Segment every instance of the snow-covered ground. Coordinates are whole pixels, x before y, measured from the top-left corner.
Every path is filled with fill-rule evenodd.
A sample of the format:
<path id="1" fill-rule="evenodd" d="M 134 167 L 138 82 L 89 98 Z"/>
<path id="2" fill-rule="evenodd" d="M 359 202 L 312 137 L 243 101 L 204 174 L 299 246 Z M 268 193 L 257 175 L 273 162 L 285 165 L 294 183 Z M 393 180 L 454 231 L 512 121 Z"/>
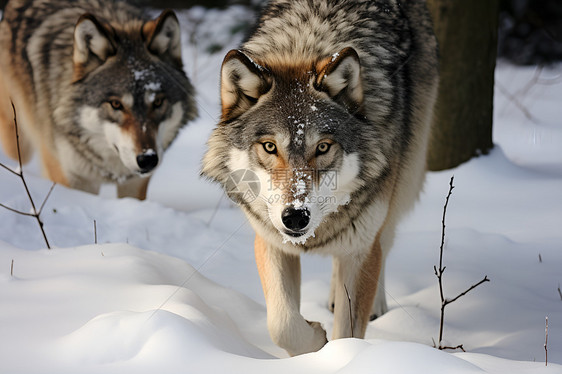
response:
<path id="1" fill-rule="evenodd" d="M 47 250 L 35 220 L 0 209 L 0 373 L 264 373 L 562 373 L 562 212 L 562 66 L 542 69 L 514 67 L 500 62 L 497 72 L 494 139 L 496 146 L 490 155 L 473 160 L 453 170 L 428 174 L 425 191 L 412 214 L 400 226 L 395 246 L 388 259 L 386 291 L 391 311 L 368 325 L 366 340 L 348 339 L 330 342 L 319 352 L 290 359 L 270 341 L 266 326 L 266 311 L 253 256 L 253 232 L 241 212 L 215 187 L 197 177 L 206 139 L 218 117 L 218 73 L 224 53 L 238 43 L 241 37 L 227 32 L 250 19 L 240 7 L 224 11 L 195 9 L 180 14 L 184 35 L 186 69 L 198 89 L 200 118 L 182 132 L 151 181 L 147 201 L 115 200 L 113 188 L 105 187 L 100 197 L 56 186 L 41 215 L 53 250 Z M 438 264 L 442 209 L 450 177 L 455 174 L 455 188 L 448 207 L 444 275 L 445 294 L 452 298 L 486 275 L 491 279 L 446 308 L 444 345 L 463 344 L 467 352 L 447 353 L 431 347 L 439 329 L 439 290 L 432 266 Z M 330 272 L 330 259 L 304 256 L 302 312 L 308 320 L 319 320 L 331 334 L 332 314 L 326 309 Z M 19 179 L 0 169 L 0 203 L 29 212 L 29 204 Z M 39 203 L 51 185 L 40 177 L 37 160 L 24 168 L 33 196 Z M 549 318 L 547 367 L 545 367 L 545 316 Z M 0 154 L 0 162 L 16 167 L 15 163 Z M 94 219 L 99 243 L 94 245 Z M 209 45 L 220 52 L 209 55 Z"/>

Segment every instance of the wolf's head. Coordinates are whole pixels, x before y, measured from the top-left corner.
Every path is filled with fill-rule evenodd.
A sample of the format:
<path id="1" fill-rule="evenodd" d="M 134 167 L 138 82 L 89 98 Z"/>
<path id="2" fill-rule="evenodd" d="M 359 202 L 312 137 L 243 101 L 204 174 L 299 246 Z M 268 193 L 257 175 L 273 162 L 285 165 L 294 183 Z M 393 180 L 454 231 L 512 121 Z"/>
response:
<path id="1" fill-rule="evenodd" d="M 370 172 L 362 167 L 361 148 L 369 145 L 361 140 L 363 136 L 372 138 L 363 111 L 363 93 L 360 61 L 355 49 L 345 48 L 340 52 L 317 61 L 302 64 L 255 61 L 244 52 L 235 50 L 228 53 L 222 65 L 221 82 L 222 120 L 209 141 L 209 150 L 204 159 L 203 174 L 221 183 L 232 198 L 241 204 L 249 215 L 279 233 L 284 241 L 303 244 L 312 237 L 325 219 L 342 205 L 348 203 L 353 193 L 363 186 L 364 174 Z"/>
<path id="2" fill-rule="evenodd" d="M 82 14 L 75 27 L 72 61 L 73 65 L 72 102 L 59 105 L 59 116 L 72 115 L 75 128 L 70 130 L 78 135 L 98 157 L 102 158 L 109 174 L 123 174 L 124 169 L 128 175 L 149 175 L 159 163 L 163 152 L 176 136 L 181 126 L 197 115 L 193 95 L 193 89 L 182 69 L 180 31 L 178 20 L 172 11 L 164 11 L 157 19 L 145 21 L 132 19 L 120 24 L 114 21 L 110 22 L 91 14 Z"/>

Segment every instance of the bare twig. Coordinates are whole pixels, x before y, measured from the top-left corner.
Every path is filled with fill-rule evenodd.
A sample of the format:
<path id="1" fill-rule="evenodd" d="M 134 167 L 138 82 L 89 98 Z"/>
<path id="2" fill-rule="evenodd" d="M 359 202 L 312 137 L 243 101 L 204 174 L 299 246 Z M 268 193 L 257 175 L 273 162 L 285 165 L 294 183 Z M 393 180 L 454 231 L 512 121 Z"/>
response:
<path id="1" fill-rule="evenodd" d="M 446 267 L 443 267 L 443 252 L 445 240 L 445 221 L 448 204 L 451 195 L 454 188 L 453 182 L 454 180 L 454 176 L 452 176 L 449 184 L 449 188 L 448 193 L 446 197 L 446 201 L 443 209 L 442 224 L 441 240 L 440 249 L 439 270 L 434 265 L 434 270 L 437 277 L 439 286 L 441 302 L 441 315 L 439 335 L 439 344 L 438 348 L 441 349 L 441 345 L 443 333 L 444 323 L 444 315 L 445 305 L 444 303 L 445 299 L 443 289 L 442 281 L 442 277 Z"/>
<path id="2" fill-rule="evenodd" d="M 532 88 L 538 85 L 542 85 L 545 86 L 559 84 L 562 80 L 562 75 L 559 75 L 553 78 L 543 78 L 541 77 L 544 67 L 545 66 L 539 65 L 535 70 L 532 78 L 521 88 L 513 93 L 512 93 L 503 85 L 500 82 L 496 81 L 496 85 L 500 92 L 506 96 L 525 116 L 529 120 L 535 123 L 539 122 L 537 118 L 533 116 L 523 103 L 523 99 L 525 99 Z"/>
<path id="3" fill-rule="evenodd" d="M 453 299 L 448 299 L 444 301 L 444 304 L 447 305 L 455 301 L 462 296 L 466 295 L 469 292 L 481 284 L 485 282 L 488 282 L 489 280 L 486 275 L 482 280 L 475 284 L 470 287 L 470 288 L 463 292 Z"/>
<path id="4" fill-rule="evenodd" d="M 544 345 L 545 355 L 545 366 L 549 365 L 548 364 L 548 351 L 547 347 L 548 339 L 548 316 L 546 316 L 545 319 L 545 341 Z"/>
<path id="5" fill-rule="evenodd" d="M 43 227 L 43 223 L 40 217 L 42 210 L 54 187 L 55 182 L 51 187 L 41 205 L 39 210 L 37 210 L 23 173 L 23 165 L 21 157 L 21 153 L 16 111 L 13 102 L 11 102 L 13 114 L 17 150 L 19 170 L 17 171 L 13 170 L 0 162 L 0 166 L 9 171 L 20 178 L 24 187 L 32 208 L 32 213 L 23 212 L 0 203 L 0 206 L 8 210 L 21 215 L 33 217 L 36 219 L 48 249 L 51 249 L 50 245 Z"/>
<path id="6" fill-rule="evenodd" d="M 14 264 L 14 260 L 12 259 L 11 263 L 10 276 L 13 277 Z"/>
<path id="7" fill-rule="evenodd" d="M 542 263 L 542 257 L 540 253 L 539 252 L 538 259 L 539 257 L 539 262 Z"/>
<path id="8" fill-rule="evenodd" d="M 39 209 L 39 213 L 41 213 L 43 210 L 44 206 L 49 198 L 53 190 L 56 185 L 56 181 L 55 183 L 54 181 L 50 188 L 40 207 Z"/>
<path id="9" fill-rule="evenodd" d="M 536 124 L 540 122 L 529 112 L 529 111 L 521 102 L 518 98 L 507 90 L 500 82 L 496 81 L 496 86 L 502 94 L 506 96 L 524 115 L 528 120 Z"/>
<path id="10" fill-rule="evenodd" d="M 344 289 L 346 293 L 348 300 L 349 309 L 349 313 L 351 332 L 351 337 L 354 338 L 354 327 L 352 309 L 351 298 L 347 289 L 346 285 L 344 283 Z"/>
<path id="11" fill-rule="evenodd" d="M 13 174 L 17 176 L 21 175 L 20 174 L 7 166 L 1 163 L 0 162 L 0 166 L 8 171 Z"/>
<path id="12" fill-rule="evenodd" d="M 535 70 L 532 78 L 528 81 L 526 85 L 515 93 L 515 96 L 523 96 L 527 95 L 531 88 L 537 85 L 553 85 L 561 83 L 562 79 L 562 75 L 559 75 L 553 78 L 543 78 L 541 77 L 544 67 L 543 65 L 539 65 Z"/>
<path id="13" fill-rule="evenodd" d="M 558 291 L 561 301 L 562 299 L 562 293 L 561 288 L 559 283 L 558 290 Z"/>
<path id="14" fill-rule="evenodd" d="M 5 205 L 0 203 L 0 207 L 2 207 L 8 210 L 21 215 L 32 217 L 36 217 L 37 216 L 33 213 L 29 213 L 23 212 Z"/>
<path id="15" fill-rule="evenodd" d="M 94 227 L 94 243 L 97 244 L 98 244 L 97 235 L 97 227 L 96 220 L 93 221 Z"/>
<path id="16" fill-rule="evenodd" d="M 446 226 L 445 223 L 446 213 L 450 197 L 454 188 L 453 182 L 454 180 L 454 176 L 452 176 L 449 185 L 449 189 L 443 209 L 442 224 L 442 228 L 440 249 L 439 268 L 434 265 L 434 272 L 438 279 L 441 303 L 441 310 L 438 347 L 434 344 L 439 350 L 450 349 L 454 350 L 459 349 L 465 351 L 463 345 L 451 346 L 442 346 L 444 323 L 445 307 L 449 304 L 455 301 L 483 283 L 489 281 L 486 275 L 483 279 L 455 297 L 451 299 L 445 298 L 443 288 L 443 274 L 446 268 L 443 264 L 443 254 L 445 239 L 445 230 Z"/>
<path id="17" fill-rule="evenodd" d="M 459 344 L 461 345 L 453 346 L 439 346 L 438 349 L 443 350 L 455 350 L 460 349 L 464 352 L 466 352 L 466 351 L 463 346 L 463 344 Z"/>

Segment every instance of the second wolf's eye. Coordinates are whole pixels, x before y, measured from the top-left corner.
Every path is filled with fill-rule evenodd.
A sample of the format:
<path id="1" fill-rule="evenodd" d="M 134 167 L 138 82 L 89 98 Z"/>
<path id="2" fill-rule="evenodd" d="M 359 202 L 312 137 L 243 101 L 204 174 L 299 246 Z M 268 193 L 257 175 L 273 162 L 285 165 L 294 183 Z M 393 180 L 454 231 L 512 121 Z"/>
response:
<path id="1" fill-rule="evenodd" d="M 154 101 L 153 102 L 153 108 L 158 109 L 156 108 L 160 108 L 163 104 L 164 102 L 164 98 L 160 97 L 156 97 Z"/>
<path id="2" fill-rule="evenodd" d="M 271 142 L 264 142 L 263 145 L 264 150 L 268 153 L 271 154 L 276 154 L 277 152 L 277 148 L 275 144 Z"/>
<path id="3" fill-rule="evenodd" d="M 111 106 L 114 110 L 123 110 L 123 105 L 119 100 L 115 99 L 111 99 L 109 102 Z"/>
<path id="4" fill-rule="evenodd" d="M 326 153 L 330 150 L 331 144 L 326 142 L 319 143 L 316 149 L 316 156 L 321 155 Z"/>

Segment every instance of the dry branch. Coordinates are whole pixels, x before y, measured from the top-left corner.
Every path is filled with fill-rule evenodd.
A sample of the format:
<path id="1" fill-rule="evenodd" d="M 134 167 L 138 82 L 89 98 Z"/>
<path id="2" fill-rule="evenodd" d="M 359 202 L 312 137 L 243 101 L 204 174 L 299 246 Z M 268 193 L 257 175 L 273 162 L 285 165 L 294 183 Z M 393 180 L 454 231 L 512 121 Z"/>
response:
<path id="1" fill-rule="evenodd" d="M 94 243 L 97 244 L 98 244 L 97 235 L 97 225 L 96 220 L 93 220 L 94 230 Z"/>
<path id="2" fill-rule="evenodd" d="M 455 301 L 483 283 L 490 281 L 486 275 L 483 279 L 455 297 L 451 299 L 445 298 L 443 288 L 443 274 L 446 268 L 443 264 L 443 254 L 445 239 L 445 230 L 446 226 L 445 223 L 446 213 L 450 197 L 454 188 L 453 182 L 454 180 L 454 176 L 452 176 L 449 185 L 449 189 L 443 209 L 442 224 L 442 228 L 440 249 L 439 268 L 435 266 L 434 267 L 435 274 L 438 279 L 441 303 L 441 310 L 438 346 L 436 346 L 439 350 L 450 349 L 454 350 L 459 349 L 465 351 L 463 345 L 451 346 L 444 346 L 442 345 L 444 322 L 445 307 Z"/>
<path id="3" fill-rule="evenodd" d="M 19 169 L 16 171 L 1 163 L 0 166 L 20 178 L 24 187 L 32 208 L 32 213 L 23 212 L 0 203 L 0 206 L 8 210 L 18 214 L 35 218 L 38 224 L 48 249 L 51 249 L 50 245 L 43 227 L 44 225 L 40 217 L 41 213 L 46 202 L 50 196 L 52 191 L 55 186 L 55 182 L 51 187 L 41 205 L 39 210 L 37 210 L 24 176 L 21 155 L 16 111 L 13 102 L 11 103 L 14 117 L 14 126 L 15 130 Z"/>
<path id="4" fill-rule="evenodd" d="M 351 298 L 349 294 L 348 290 L 345 284 L 344 285 L 344 289 L 346 293 L 348 301 L 349 309 L 350 324 L 351 330 L 351 337 L 354 338 L 354 325 L 353 321 L 352 304 Z"/>
<path id="5" fill-rule="evenodd" d="M 548 317 L 549 316 L 545 317 L 545 341 L 544 345 L 545 355 L 545 366 L 549 365 L 548 364 L 548 351 L 547 347 L 548 339 Z"/>

